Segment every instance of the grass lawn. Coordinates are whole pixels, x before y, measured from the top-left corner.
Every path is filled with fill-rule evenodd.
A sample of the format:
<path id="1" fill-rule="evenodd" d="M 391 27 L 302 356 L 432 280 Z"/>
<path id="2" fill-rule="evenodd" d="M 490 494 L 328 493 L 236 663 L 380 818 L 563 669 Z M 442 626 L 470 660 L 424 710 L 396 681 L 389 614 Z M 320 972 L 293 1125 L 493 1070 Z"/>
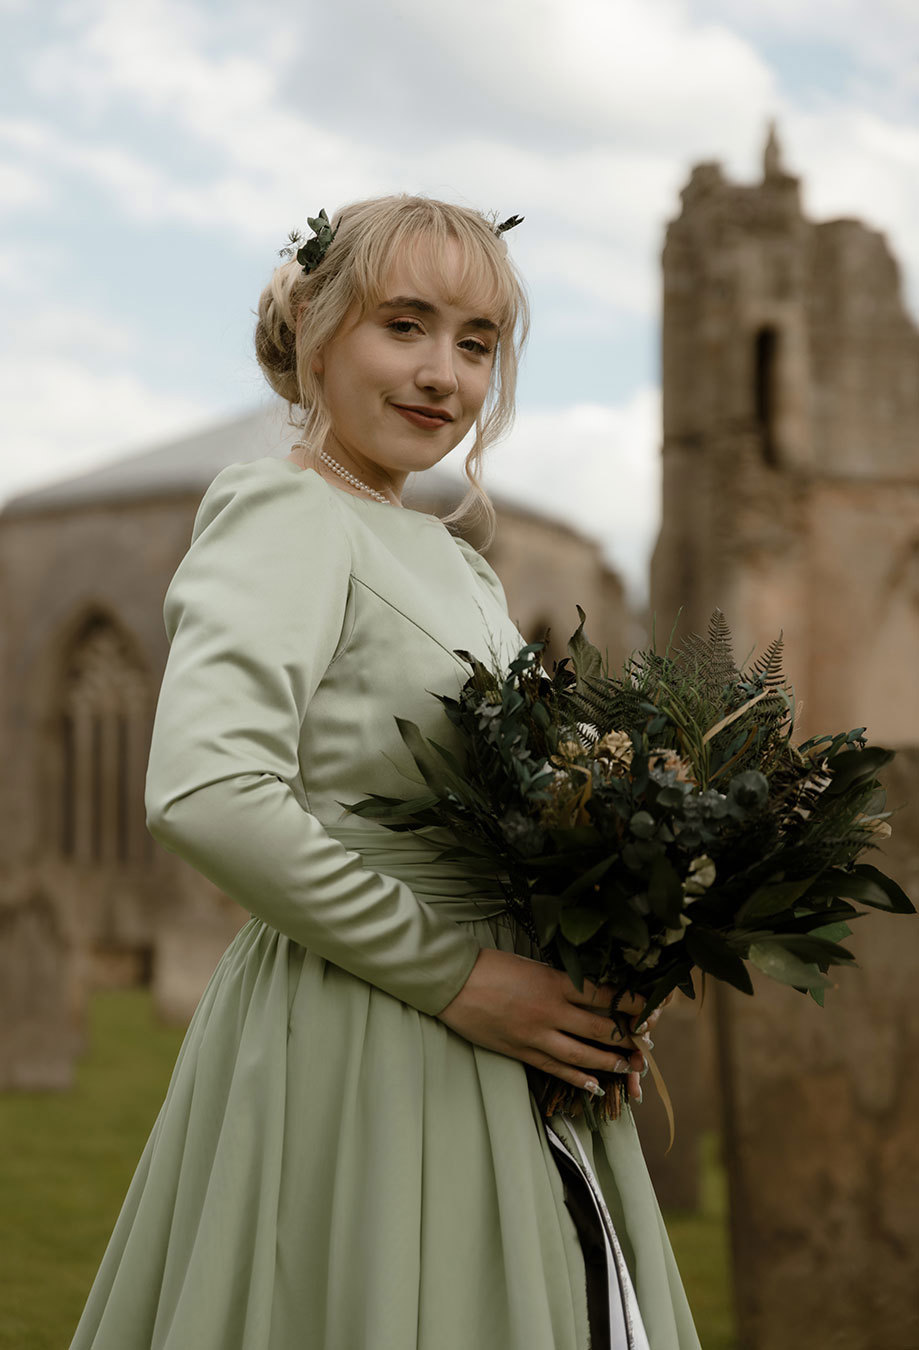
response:
<path id="1" fill-rule="evenodd" d="M 711 1133 L 703 1139 L 703 1178 L 700 1212 L 691 1214 L 669 1213 L 665 1215 L 669 1234 L 694 1316 L 703 1350 L 736 1350 L 736 1332 L 730 1280 L 730 1262 L 727 1181 L 719 1156 L 719 1138 Z"/>
<path id="2" fill-rule="evenodd" d="M 163 1097 L 183 1032 L 156 1022 L 148 993 L 142 991 L 97 994 L 92 1002 L 89 1035 L 90 1052 L 80 1066 L 74 1091 L 61 1094 L 0 1094 L 0 1350 L 66 1350 L 140 1153 Z M 728 1288 L 724 1184 L 712 1145 L 707 1151 L 705 1200 L 701 1214 L 668 1216 L 668 1224 L 705 1350 L 734 1350 Z"/>

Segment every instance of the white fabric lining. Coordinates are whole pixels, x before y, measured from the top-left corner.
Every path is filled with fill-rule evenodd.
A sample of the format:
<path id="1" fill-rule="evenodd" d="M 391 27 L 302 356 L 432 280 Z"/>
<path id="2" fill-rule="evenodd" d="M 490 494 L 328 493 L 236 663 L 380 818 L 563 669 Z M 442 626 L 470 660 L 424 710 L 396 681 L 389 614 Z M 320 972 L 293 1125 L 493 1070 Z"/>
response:
<path id="1" fill-rule="evenodd" d="M 562 1138 L 552 1126 L 554 1120 L 547 1121 L 547 1132 L 551 1144 L 573 1160 L 585 1179 L 603 1231 L 606 1247 L 609 1294 L 611 1350 L 650 1350 L 631 1278 L 601 1189 L 572 1122 L 562 1114 L 566 1138 Z M 569 1138 L 574 1147 L 570 1147 L 567 1142 Z"/>

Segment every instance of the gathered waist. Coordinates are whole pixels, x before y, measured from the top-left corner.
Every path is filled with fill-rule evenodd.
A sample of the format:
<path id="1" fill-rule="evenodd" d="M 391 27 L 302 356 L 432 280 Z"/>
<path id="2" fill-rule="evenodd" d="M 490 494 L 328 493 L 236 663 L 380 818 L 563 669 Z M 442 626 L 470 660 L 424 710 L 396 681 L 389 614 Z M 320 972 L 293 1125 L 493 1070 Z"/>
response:
<path id="1" fill-rule="evenodd" d="M 500 877 L 482 860 L 471 854 L 461 859 L 439 856 L 452 845 L 445 832 L 394 832 L 377 825 L 361 823 L 323 823 L 324 830 L 350 852 L 358 854 L 366 867 L 405 883 L 419 897 L 456 922 L 468 922 L 495 917 L 503 913 L 506 907 Z"/>

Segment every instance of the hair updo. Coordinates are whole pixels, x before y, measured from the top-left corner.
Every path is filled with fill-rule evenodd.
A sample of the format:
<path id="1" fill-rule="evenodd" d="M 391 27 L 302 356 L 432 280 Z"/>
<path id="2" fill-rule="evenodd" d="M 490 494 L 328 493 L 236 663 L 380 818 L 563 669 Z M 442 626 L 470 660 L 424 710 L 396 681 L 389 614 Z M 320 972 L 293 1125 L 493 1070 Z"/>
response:
<path id="1" fill-rule="evenodd" d="M 272 389 L 291 405 L 291 420 L 310 454 L 315 456 L 324 444 L 331 426 L 320 382 L 312 367 L 313 356 L 334 336 L 351 306 L 357 302 L 364 314 L 381 303 L 388 274 L 399 253 L 423 249 L 436 267 L 451 242 L 460 245 L 462 291 L 484 307 L 498 325 L 498 341 L 490 389 L 475 424 L 475 438 L 464 464 L 469 490 L 458 508 L 444 520 L 457 521 L 471 514 L 484 514 L 490 534 L 494 526 L 494 510 L 479 480 L 484 450 L 508 431 L 513 420 L 518 359 L 526 338 L 529 318 L 526 294 L 502 236 L 495 234 L 493 223 L 475 210 L 425 197 L 396 195 L 353 203 L 335 214 L 331 223 L 336 235 L 321 263 L 306 276 L 295 258 L 278 265 L 260 298 L 255 336 L 256 357 Z"/>

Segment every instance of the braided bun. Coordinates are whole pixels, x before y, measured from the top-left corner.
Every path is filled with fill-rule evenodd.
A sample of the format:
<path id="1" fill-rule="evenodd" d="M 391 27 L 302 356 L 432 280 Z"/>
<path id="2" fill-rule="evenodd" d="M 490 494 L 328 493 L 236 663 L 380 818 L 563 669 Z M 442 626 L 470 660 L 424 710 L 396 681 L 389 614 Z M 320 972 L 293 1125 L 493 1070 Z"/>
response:
<path id="1" fill-rule="evenodd" d="M 302 404 L 302 393 L 298 368 L 296 331 L 298 320 L 305 298 L 305 278 L 299 265 L 293 260 L 278 267 L 260 296 L 255 334 L 256 357 L 265 376 L 274 391 L 292 405 Z"/>

